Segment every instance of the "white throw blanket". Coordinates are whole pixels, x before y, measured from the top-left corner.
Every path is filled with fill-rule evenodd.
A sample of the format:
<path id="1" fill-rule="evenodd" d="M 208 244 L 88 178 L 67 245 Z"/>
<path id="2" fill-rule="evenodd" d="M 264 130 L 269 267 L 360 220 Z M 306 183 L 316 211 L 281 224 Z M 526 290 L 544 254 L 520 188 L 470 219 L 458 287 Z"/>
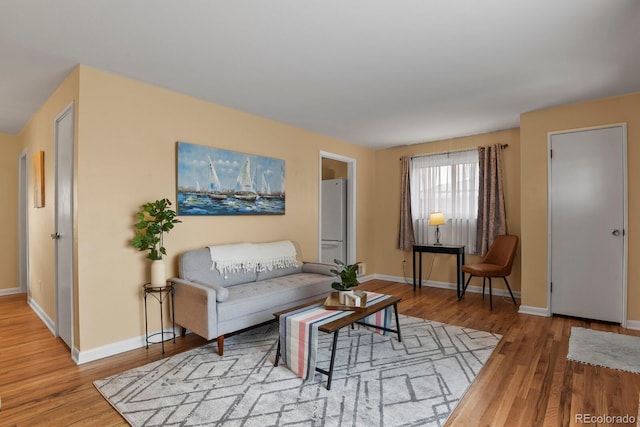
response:
<path id="1" fill-rule="evenodd" d="M 244 243 L 209 247 L 212 263 L 212 269 L 216 269 L 226 278 L 229 273 L 261 271 L 294 267 L 298 266 L 295 247 L 291 241 L 278 241 L 280 242 L 262 243 Z"/>

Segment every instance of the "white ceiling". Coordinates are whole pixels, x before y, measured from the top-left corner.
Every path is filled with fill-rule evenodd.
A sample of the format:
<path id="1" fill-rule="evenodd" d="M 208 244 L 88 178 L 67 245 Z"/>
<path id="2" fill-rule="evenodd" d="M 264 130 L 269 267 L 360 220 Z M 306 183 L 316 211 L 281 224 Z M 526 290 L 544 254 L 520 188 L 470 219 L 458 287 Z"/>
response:
<path id="1" fill-rule="evenodd" d="M 640 91 L 640 0 L 627 0 L 255 0 L 0 0 L 0 132 L 16 134 L 76 64 L 84 64 L 375 149 L 518 127 L 520 113 L 563 104 Z"/>

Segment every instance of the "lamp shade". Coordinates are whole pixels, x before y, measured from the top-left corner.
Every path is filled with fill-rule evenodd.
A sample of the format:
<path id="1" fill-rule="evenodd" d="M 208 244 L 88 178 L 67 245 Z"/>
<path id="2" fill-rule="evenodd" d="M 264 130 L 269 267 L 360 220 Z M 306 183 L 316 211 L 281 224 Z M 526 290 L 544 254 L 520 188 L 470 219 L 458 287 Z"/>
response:
<path id="1" fill-rule="evenodd" d="M 444 225 L 446 223 L 444 215 L 442 212 L 434 212 L 430 214 L 429 219 L 429 224 L 432 226 Z"/>

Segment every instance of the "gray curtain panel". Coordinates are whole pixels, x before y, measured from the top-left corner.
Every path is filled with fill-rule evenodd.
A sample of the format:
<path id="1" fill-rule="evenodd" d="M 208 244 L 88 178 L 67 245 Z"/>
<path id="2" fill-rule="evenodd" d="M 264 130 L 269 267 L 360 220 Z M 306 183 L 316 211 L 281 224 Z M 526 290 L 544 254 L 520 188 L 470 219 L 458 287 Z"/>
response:
<path id="1" fill-rule="evenodd" d="M 499 144 L 483 147 L 478 147 L 479 173 L 479 184 L 477 230 L 477 251 L 480 256 L 485 256 L 495 237 L 507 233 L 506 214 L 502 173 L 502 146 Z"/>
<path id="2" fill-rule="evenodd" d="M 412 247 L 415 243 L 414 231 L 412 218 L 411 207 L 410 178 L 410 170 L 411 156 L 403 156 L 401 159 L 401 196 L 400 213 L 399 230 L 397 248 L 405 251 L 412 250 Z"/>

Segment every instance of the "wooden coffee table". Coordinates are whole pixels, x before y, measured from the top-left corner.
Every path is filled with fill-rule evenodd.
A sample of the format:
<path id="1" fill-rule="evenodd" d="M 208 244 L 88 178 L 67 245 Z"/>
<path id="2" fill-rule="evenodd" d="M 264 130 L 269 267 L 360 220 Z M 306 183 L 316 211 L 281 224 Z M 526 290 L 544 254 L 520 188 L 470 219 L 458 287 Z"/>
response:
<path id="1" fill-rule="evenodd" d="M 331 322 L 326 323 L 319 326 L 317 330 L 327 333 L 333 333 L 333 342 L 329 371 L 316 367 L 316 371 L 328 376 L 327 384 L 326 388 L 330 391 L 334 367 L 335 356 L 338 338 L 339 330 L 345 327 L 357 324 L 366 326 L 390 332 L 396 333 L 399 342 L 402 342 L 397 305 L 403 298 L 395 296 L 391 296 L 368 307 L 362 311 L 354 311 L 350 314 Z M 393 305 L 396 324 L 396 329 L 391 329 L 380 326 L 364 323 L 362 319 L 387 308 Z M 294 307 L 289 309 L 274 313 L 274 315 L 279 322 L 280 316 L 302 308 L 316 305 L 326 300 L 322 299 Z M 274 366 L 278 366 L 280 355 L 280 340 L 279 338 L 276 354 Z"/>

